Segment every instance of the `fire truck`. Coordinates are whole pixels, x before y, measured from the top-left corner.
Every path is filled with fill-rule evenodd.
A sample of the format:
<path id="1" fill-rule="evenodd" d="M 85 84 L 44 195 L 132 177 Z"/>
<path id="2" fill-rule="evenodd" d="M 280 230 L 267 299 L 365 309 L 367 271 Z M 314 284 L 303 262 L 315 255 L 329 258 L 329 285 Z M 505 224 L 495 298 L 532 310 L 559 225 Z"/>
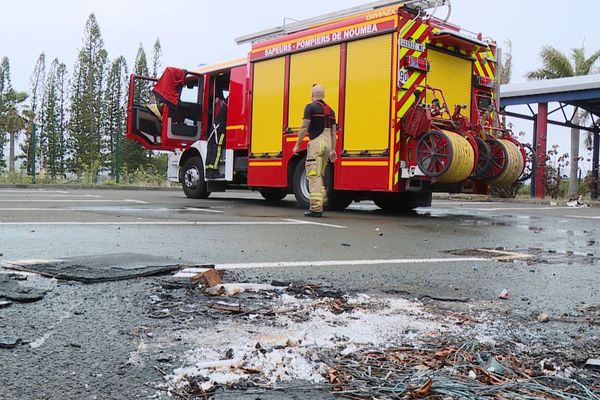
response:
<path id="1" fill-rule="evenodd" d="M 383 209 L 396 210 L 430 206 L 433 192 L 487 194 L 492 185 L 511 185 L 522 176 L 526 161 L 525 149 L 500 122 L 498 114 L 498 74 L 500 65 L 496 43 L 480 34 L 470 33 L 433 14 L 447 0 L 406 2 L 382 1 L 282 26 L 236 39 L 239 44 L 251 43 L 251 49 L 246 58 L 190 70 L 169 67 L 159 79 L 131 75 L 127 135 L 148 149 L 169 151 L 169 179 L 180 182 L 186 195 L 191 198 L 206 198 L 213 192 L 242 187 L 258 190 L 266 200 L 277 201 L 292 193 L 302 206 L 308 205 L 309 196 L 305 170 L 306 143 L 301 144 L 301 153 L 293 153 L 305 105 L 310 102 L 312 85 L 319 83 L 325 87 L 325 101 L 335 110 L 338 124 L 336 160 L 328 166 L 325 177 L 328 194 L 327 209 L 342 210 L 354 201 L 372 200 Z M 214 109 L 217 96 L 226 97 L 228 108 L 223 146 L 218 155 L 218 174 L 210 177 L 206 172 L 206 159 L 211 140 L 215 140 Z"/>

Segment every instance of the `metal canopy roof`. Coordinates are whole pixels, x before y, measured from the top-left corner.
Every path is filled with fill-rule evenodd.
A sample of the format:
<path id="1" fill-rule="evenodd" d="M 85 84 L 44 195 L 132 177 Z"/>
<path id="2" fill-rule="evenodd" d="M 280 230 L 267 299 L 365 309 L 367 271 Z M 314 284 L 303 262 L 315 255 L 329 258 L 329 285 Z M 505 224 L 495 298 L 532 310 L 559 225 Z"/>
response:
<path id="1" fill-rule="evenodd" d="M 598 179 L 600 163 L 600 74 L 545 80 L 534 81 L 513 84 L 501 85 L 500 92 L 500 103 L 502 110 L 505 115 L 534 121 L 534 135 L 533 140 L 538 160 L 542 163 L 538 167 L 535 180 L 532 181 L 532 194 L 543 198 L 545 177 L 543 168 L 546 150 L 546 134 L 547 124 L 551 124 L 590 131 L 593 135 L 592 174 L 591 197 L 597 200 L 598 192 Z M 580 108 L 590 113 L 591 125 L 587 126 L 574 123 L 575 116 Z M 525 115 L 507 111 L 506 106 L 526 105 L 529 109 L 531 115 Z M 563 122 L 549 119 L 552 114 L 559 113 L 564 117 Z M 541 107 L 543 115 L 538 115 L 530 105 L 538 103 L 538 113 Z M 550 102 L 560 103 L 557 109 L 549 110 L 548 106 Z M 565 108 L 575 106 L 570 117 L 566 113 Z M 543 189 L 538 190 L 538 186 Z"/>
<path id="2" fill-rule="evenodd" d="M 546 80 L 542 80 L 502 85 L 500 91 L 500 99 L 501 107 L 515 105 L 519 105 L 539 103 L 558 102 L 576 106 L 600 117 L 600 74 L 590 75 Z"/>

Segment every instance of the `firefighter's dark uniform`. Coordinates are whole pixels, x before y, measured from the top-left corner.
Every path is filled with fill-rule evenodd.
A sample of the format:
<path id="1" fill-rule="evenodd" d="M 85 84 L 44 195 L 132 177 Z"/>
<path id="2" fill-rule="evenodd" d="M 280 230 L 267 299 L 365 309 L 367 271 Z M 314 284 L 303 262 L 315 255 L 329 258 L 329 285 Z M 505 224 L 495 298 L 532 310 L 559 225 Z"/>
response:
<path id="1" fill-rule="evenodd" d="M 218 177 L 219 164 L 222 152 L 223 144 L 225 137 L 227 114 L 227 103 L 221 99 L 215 103 L 213 127 L 208 139 L 207 148 L 206 169 L 208 178 L 213 178 Z"/>
<path id="2" fill-rule="evenodd" d="M 305 165 L 310 196 L 310 211 L 317 213 L 323 213 L 324 204 L 327 202 L 327 196 L 323 178 L 328 161 L 330 157 L 332 142 L 331 138 L 332 132 L 332 126 L 336 124 L 335 113 L 323 100 L 318 100 L 306 105 L 304 112 L 304 120 L 310 120 L 310 124 L 307 130 L 310 139 L 308 144 L 306 161 Z"/>

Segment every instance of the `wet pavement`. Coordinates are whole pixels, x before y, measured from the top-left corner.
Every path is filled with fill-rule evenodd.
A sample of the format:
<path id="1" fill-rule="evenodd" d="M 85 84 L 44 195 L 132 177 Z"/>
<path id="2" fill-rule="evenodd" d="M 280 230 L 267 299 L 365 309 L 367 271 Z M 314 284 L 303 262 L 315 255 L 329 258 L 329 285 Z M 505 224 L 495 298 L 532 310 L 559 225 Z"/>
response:
<path id="1" fill-rule="evenodd" d="M 600 207 L 576 208 L 538 204 L 437 200 L 432 208 L 399 215 L 386 214 L 369 202 L 353 204 L 347 212 L 331 212 L 318 221 L 306 221 L 290 195 L 278 205 L 269 204 L 252 192 L 216 193 L 208 200 L 190 200 L 178 191 L 145 191 L 0 188 L 0 262 L 33 259 L 44 261 L 76 257 L 110 257 L 128 252 L 132 258 L 167 257 L 182 265 L 214 264 L 224 269 L 229 280 L 262 283 L 277 281 L 317 282 L 343 292 L 416 299 L 442 315 L 451 311 L 474 314 L 480 311 L 527 326 L 549 343 L 572 344 L 574 358 L 598 358 L 600 327 L 584 318 L 592 314 L 580 310 L 600 304 Z M 221 317 L 188 308 L 204 301 L 188 288 L 164 289 L 164 277 L 145 277 L 117 282 L 86 284 L 29 276 L 26 281 L 7 278 L 14 271 L 2 270 L 0 276 L 12 285 L 46 292 L 41 300 L 31 303 L 15 301 L 0 308 L 0 337 L 8 344 L 0 349 L 0 399 L 86 398 L 109 399 L 154 398 L 164 395 L 162 374 L 182 365 L 185 352 L 197 342 L 189 335 L 213 335 Z M 263 394 L 239 392 L 220 393 L 218 398 L 307 398 L 293 391 Z M 185 310 L 177 317 L 157 314 L 155 310 L 174 308 Z M 540 326 L 535 319 L 543 312 L 550 316 L 550 323 Z M 321 390 L 311 398 L 332 398 Z M 504 289 L 509 293 L 508 301 L 497 298 Z M 159 308 L 155 295 L 168 304 Z"/>

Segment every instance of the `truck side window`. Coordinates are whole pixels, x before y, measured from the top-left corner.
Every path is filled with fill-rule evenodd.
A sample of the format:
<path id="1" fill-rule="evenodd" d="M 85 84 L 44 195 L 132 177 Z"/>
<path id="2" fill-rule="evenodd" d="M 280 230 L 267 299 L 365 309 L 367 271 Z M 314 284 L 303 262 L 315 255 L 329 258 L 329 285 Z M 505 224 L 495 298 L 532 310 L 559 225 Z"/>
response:
<path id="1" fill-rule="evenodd" d="M 180 102 L 200 104 L 201 102 L 200 89 L 199 82 L 195 80 L 195 82 L 184 85 L 180 97 Z"/>

